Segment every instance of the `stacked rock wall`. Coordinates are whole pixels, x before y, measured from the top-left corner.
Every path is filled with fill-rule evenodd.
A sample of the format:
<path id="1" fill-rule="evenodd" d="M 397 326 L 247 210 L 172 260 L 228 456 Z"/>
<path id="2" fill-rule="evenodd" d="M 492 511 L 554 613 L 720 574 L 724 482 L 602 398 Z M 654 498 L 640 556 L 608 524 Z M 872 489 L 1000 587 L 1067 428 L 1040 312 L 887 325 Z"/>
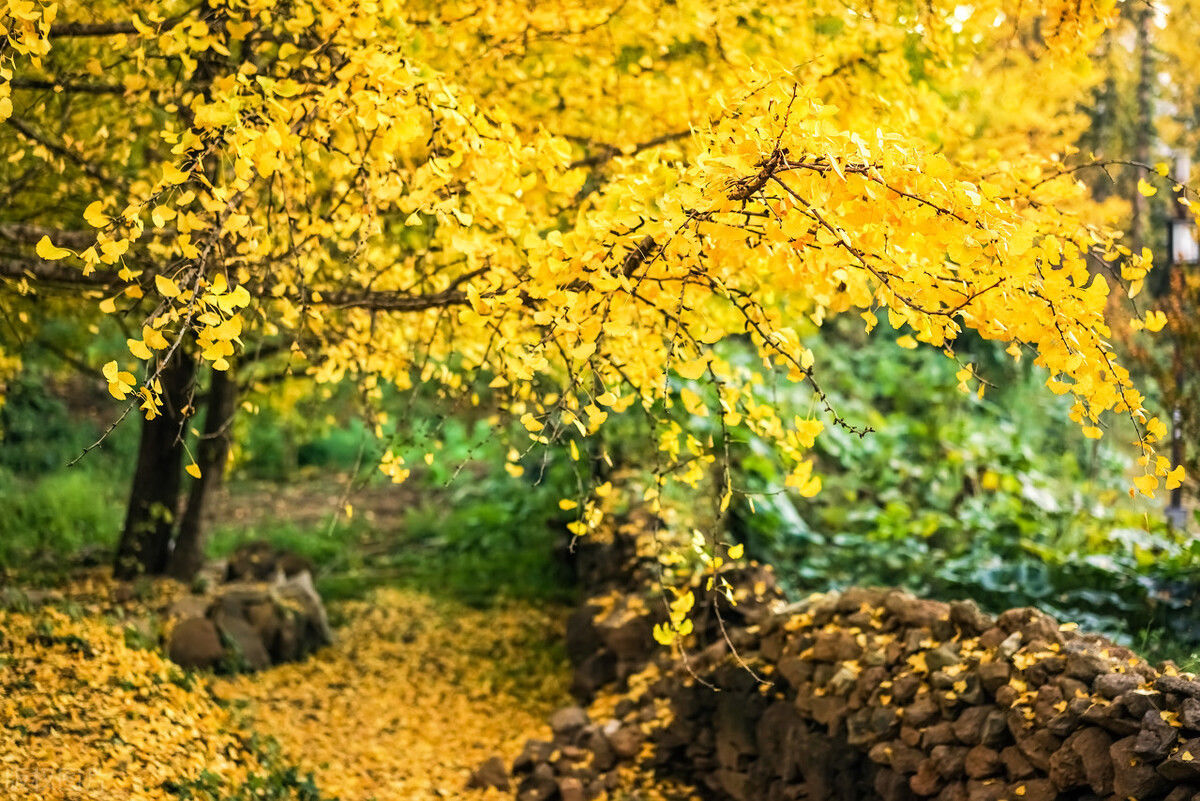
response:
<path id="1" fill-rule="evenodd" d="M 1155 669 L 1130 651 L 1097 636 L 1080 634 L 1033 609 L 1014 609 L 993 618 L 969 602 L 945 604 L 886 589 L 855 589 L 786 604 L 766 567 L 725 571 L 738 602 L 732 606 L 720 595 L 702 592 L 684 654 L 654 645 L 649 631 L 663 616 L 661 593 L 653 584 L 613 589 L 585 604 L 570 620 L 567 646 L 576 665 L 575 692 L 592 706 L 558 712 L 553 743 L 531 742 L 512 766 L 512 783 L 521 801 L 580 801 L 604 796 L 614 785 L 621 763 L 639 762 L 702 787 L 714 798 L 742 801 L 896 801 L 927 798 L 948 801 L 1049 801 L 1053 799 L 1120 801 L 1200 801 L 1200 681 Z"/>

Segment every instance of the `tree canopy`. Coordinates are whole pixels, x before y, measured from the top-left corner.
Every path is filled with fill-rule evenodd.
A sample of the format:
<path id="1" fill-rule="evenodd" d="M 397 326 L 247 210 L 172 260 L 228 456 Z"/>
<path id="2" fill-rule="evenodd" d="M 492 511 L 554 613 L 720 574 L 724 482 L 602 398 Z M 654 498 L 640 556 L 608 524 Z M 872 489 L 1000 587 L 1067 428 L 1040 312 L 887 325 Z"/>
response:
<path id="1" fill-rule="evenodd" d="M 855 426 L 827 405 L 806 418 L 783 419 L 769 401 L 773 376 L 810 384 L 819 399 L 821 370 L 800 336 L 834 314 L 858 314 L 869 330 L 883 320 L 902 331 L 901 344 L 953 350 L 958 335 L 969 329 L 1048 369 L 1050 391 L 1075 397 L 1070 417 L 1094 438 L 1115 414 L 1132 420 L 1143 469 L 1135 484 L 1146 495 L 1183 479 L 1153 447 L 1166 431 L 1115 358 L 1105 317 L 1112 282 L 1138 294 L 1150 254 L 1129 252 L 1115 219 L 1094 202 L 1079 175 L 1095 161 L 1073 148 L 1088 119 L 1077 106 L 1098 78 L 1088 55 L 1117 10 L 1115 2 L 824 0 L 803 3 L 690 0 L 423 2 L 328 0 L 104 0 L 89 3 L 6 0 L 0 56 L 0 187 L 7 209 L 0 232 L 6 313 L 1 369 L 39 325 L 56 316 L 123 328 L 126 347 L 102 368 L 110 392 L 146 417 L 191 415 L 193 403 L 162 385 L 173 358 L 220 373 L 265 355 L 321 382 L 353 377 L 370 397 L 383 385 L 435 381 L 451 393 L 487 389 L 537 443 L 594 435 L 613 411 L 645 409 L 664 461 L 659 480 L 697 481 L 723 448 L 667 416 L 673 403 L 773 440 L 790 463 L 789 485 L 808 496 L 820 489 L 807 451 L 826 424 Z M 761 364 L 736 364 L 713 346 L 730 337 L 752 342 Z M 713 409 L 670 375 L 716 386 Z M 985 391 L 984 379 L 966 362 L 957 374 L 963 391 Z M 586 503 L 573 530 L 581 534 L 597 522 L 599 506 Z M 410 467 L 389 451 L 381 468 L 401 481 Z M 1156 331 L 1165 319 L 1151 312 L 1141 324 Z"/>

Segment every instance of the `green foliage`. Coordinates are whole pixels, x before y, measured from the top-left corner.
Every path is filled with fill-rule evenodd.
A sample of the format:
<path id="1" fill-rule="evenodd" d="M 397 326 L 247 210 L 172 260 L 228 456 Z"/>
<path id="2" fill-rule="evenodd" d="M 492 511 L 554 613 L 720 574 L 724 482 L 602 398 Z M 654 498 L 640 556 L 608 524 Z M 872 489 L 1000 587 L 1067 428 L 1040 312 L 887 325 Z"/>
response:
<path id="1" fill-rule="evenodd" d="M 403 501 L 397 519 L 367 518 L 368 508 L 347 518 L 332 494 L 325 500 L 329 507 L 318 522 L 300 523 L 289 520 L 217 525 L 209 537 L 209 555 L 222 557 L 248 541 L 263 540 L 306 556 L 318 566 L 317 587 L 328 598 L 358 597 L 379 585 L 413 586 L 444 593 L 472 604 L 487 604 L 500 598 L 553 599 L 570 594 L 565 567 L 558 555 L 568 514 L 557 507 L 560 498 L 574 493 L 575 478 L 564 452 L 529 454 L 523 475 L 515 477 L 504 470 L 507 444 L 482 421 L 420 417 L 406 422 L 406 439 L 393 438 L 408 462 L 421 466 L 403 486 L 391 487 L 375 466 L 383 445 L 356 423 L 325 430 L 298 451 L 329 456 L 334 463 L 357 462 L 360 449 L 365 452 L 358 475 L 328 478 L 342 492 L 348 480 L 376 496 L 390 492 Z M 435 451 L 437 456 L 426 466 L 422 454 Z M 356 492 L 348 493 L 350 504 L 358 504 Z M 252 485 L 238 492 L 256 492 Z"/>
<path id="2" fill-rule="evenodd" d="M 100 435 L 100 429 L 94 422 L 75 413 L 49 388 L 56 379 L 51 371 L 42 367 L 32 367 L 10 382 L 4 403 L 0 405 L 0 470 L 9 470 L 21 476 L 30 477 L 60 471 Z M 105 441 L 103 447 L 89 454 L 86 461 L 121 476 L 128 475 L 136 450 L 136 425 L 118 427 Z M 112 413 L 106 404 L 105 413 Z"/>
<path id="3" fill-rule="evenodd" d="M 32 569 L 43 568 L 51 571 L 63 567 L 62 556 L 75 554 L 84 549 L 108 549 L 113 546 L 123 518 L 126 487 L 111 474 L 88 466 L 62 470 L 35 478 L 22 478 L 0 468 L 0 568 L 20 567 L 28 579 Z"/>
<path id="4" fill-rule="evenodd" d="M 927 349 L 903 350 L 881 334 L 866 339 L 829 337 L 812 343 L 826 369 L 820 376 L 833 406 L 852 423 L 876 429 L 865 437 L 831 426 L 817 441 L 818 464 L 826 488 L 808 501 L 781 493 L 772 455 L 761 443 L 743 439 L 735 484 L 761 493 L 735 506 L 731 526 L 754 553 L 775 563 L 784 580 L 805 591 L 860 584 L 905 586 L 921 594 L 943 598 L 971 598 L 993 610 L 1033 604 L 1061 618 L 1133 643 L 1153 631 L 1159 653 L 1174 653 L 1200 645 L 1200 615 L 1191 602 L 1200 586 L 1193 573 L 1200 564 L 1200 543 L 1170 533 L 1153 510 L 1130 503 L 1122 491 L 1128 481 L 1121 470 L 1132 458 L 1111 443 L 1123 437 L 1118 430 L 1099 443 L 1085 439 L 1064 419 L 1063 402 L 1044 393 L 1044 375 L 1035 368 L 1008 364 L 983 342 L 972 349 L 982 375 L 998 385 L 982 399 L 960 393 L 954 375 L 958 365 Z"/>

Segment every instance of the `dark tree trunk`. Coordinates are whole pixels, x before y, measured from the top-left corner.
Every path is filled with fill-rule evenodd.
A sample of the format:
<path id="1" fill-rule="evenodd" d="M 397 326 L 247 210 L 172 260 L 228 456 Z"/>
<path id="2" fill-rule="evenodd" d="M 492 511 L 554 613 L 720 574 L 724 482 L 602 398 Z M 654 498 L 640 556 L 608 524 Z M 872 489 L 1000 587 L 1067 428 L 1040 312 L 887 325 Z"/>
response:
<path id="1" fill-rule="evenodd" d="M 162 413 L 153 420 L 142 420 L 137 461 L 124 525 L 114 566 L 115 577 L 126 579 L 143 574 L 162 574 L 166 570 L 176 518 L 181 481 L 186 414 L 194 367 L 190 359 L 178 349 L 161 371 L 159 378 L 162 388 Z"/>
<path id="2" fill-rule="evenodd" d="M 168 565 L 168 574 L 183 580 L 190 580 L 203 564 L 204 541 L 203 514 L 206 500 L 221 482 L 231 443 L 230 430 L 236 402 L 236 383 L 230 371 L 212 370 L 211 383 L 207 396 L 205 420 L 197 450 L 197 461 L 202 476 L 192 482 Z"/>
<path id="3" fill-rule="evenodd" d="M 1152 155 L 1155 118 L 1154 99 L 1155 57 L 1151 40 L 1154 11 L 1152 6 L 1147 3 L 1139 7 L 1134 18 L 1138 64 L 1138 80 L 1135 91 L 1136 115 L 1133 148 L 1133 160 L 1142 164 L 1148 164 Z M 1135 181 L 1131 192 L 1132 212 L 1130 237 L 1133 253 L 1140 253 L 1142 248 L 1152 244 L 1149 228 L 1151 220 L 1149 201 L 1138 189 Z"/>

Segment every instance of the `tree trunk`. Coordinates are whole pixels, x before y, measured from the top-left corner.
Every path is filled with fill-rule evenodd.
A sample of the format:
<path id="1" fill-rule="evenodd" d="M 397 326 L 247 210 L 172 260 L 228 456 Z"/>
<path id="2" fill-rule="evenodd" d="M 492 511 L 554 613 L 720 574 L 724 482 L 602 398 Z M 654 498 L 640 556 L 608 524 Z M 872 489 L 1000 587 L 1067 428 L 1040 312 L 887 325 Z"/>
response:
<path id="1" fill-rule="evenodd" d="M 1149 163 L 1152 153 L 1154 122 L 1154 80 L 1155 62 L 1151 38 L 1154 10 L 1148 2 L 1139 7 L 1134 18 L 1138 63 L 1138 80 L 1135 92 L 1136 114 L 1133 148 L 1133 161 L 1143 164 Z M 1151 243 L 1149 227 L 1151 220 L 1149 201 L 1138 189 L 1135 181 L 1131 194 L 1132 212 L 1130 239 L 1133 251 L 1138 253 Z"/>
<path id="2" fill-rule="evenodd" d="M 192 481 L 189 493 L 169 561 L 168 570 L 170 575 L 185 581 L 191 579 L 203 564 L 204 554 L 204 531 L 202 517 L 206 500 L 221 482 L 231 443 L 230 430 L 236 402 L 236 384 L 231 369 L 226 371 L 212 370 L 204 425 L 197 451 L 197 461 L 202 476 Z"/>
<path id="3" fill-rule="evenodd" d="M 126 579 L 143 574 L 161 574 L 166 570 L 176 518 L 182 471 L 184 426 L 194 367 L 192 361 L 178 349 L 161 371 L 159 378 L 162 388 L 162 413 L 153 420 L 142 420 L 137 462 L 124 524 L 113 571 L 117 578 Z"/>

